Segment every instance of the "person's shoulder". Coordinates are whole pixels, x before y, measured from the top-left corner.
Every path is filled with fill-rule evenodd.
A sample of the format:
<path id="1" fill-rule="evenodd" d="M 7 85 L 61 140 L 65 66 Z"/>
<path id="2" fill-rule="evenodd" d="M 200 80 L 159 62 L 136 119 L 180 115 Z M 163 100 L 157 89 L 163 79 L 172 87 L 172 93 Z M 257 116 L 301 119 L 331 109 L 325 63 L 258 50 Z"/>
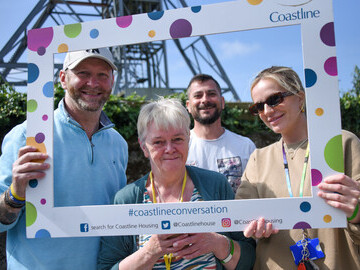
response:
<path id="1" fill-rule="evenodd" d="M 252 140 L 249 138 L 245 136 L 238 134 L 227 129 L 225 129 L 225 131 L 224 135 L 230 137 L 232 137 L 237 140 L 241 140 L 241 141 L 249 143 L 254 144 Z"/>
<path id="2" fill-rule="evenodd" d="M 15 140 L 22 139 L 26 138 L 26 121 L 22 122 L 24 123 L 19 124 L 14 127 L 5 135 L 4 140 L 6 139 L 9 140 Z"/>
<path id="3" fill-rule="evenodd" d="M 202 178 L 207 179 L 223 179 L 227 180 L 225 176 L 222 174 L 218 172 L 202 168 L 194 166 L 186 166 L 186 167 L 190 174 L 194 174 Z"/>
<path id="4" fill-rule="evenodd" d="M 110 137 L 114 140 L 118 141 L 120 144 L 127 145 L 127 143 L 124 137 L 116 130 L 112 127 L 113 128 L 108 128 L 106 131 Z"/>
<path id="5" fill-rule="evenodd" d="M 144 191 L 146 179 L 147 179 L 147 176 L 145 176 L 125 186 L 116 193 L 115 198 L 114 200 L 115 204 L 127 204 L 136 203 L 136 200 L 139 193 L 140 192 Z"/>
<path id="6" fill-rule="evenodd" d="M 359 140 L 359 138 L 353 133 L 347 130 L 342 130 L 342 133 L 343 141 L 348 140 L 355 140 L 353 139 L 357 140 L 355 139 Z"/>
<path id="7" fill-rule="evenodd" d="M 268 145 L 261 148 L 256 148 L 252 154 L 252 155 L 256 156 L 257 155 L 263 155 L 268 153 L 272 153 L 277 149 L 281 149 L 282 142 L 280 140 Z"/>

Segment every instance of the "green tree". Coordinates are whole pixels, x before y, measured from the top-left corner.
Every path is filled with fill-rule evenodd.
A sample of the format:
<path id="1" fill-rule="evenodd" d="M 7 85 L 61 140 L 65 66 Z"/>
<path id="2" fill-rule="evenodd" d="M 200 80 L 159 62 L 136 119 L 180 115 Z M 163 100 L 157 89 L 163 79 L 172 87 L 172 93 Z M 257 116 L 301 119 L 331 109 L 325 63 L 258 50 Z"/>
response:
<path id="1" fill-rule="evenodd" d="M 360 138 L 360 70 L 358 66 L 355 66 L 354 72 L 353 83 L 353 88 L 348 91 L 341 96 L 340 101 L 342 119 L 342 128 L 350 131 L 354 133 Z"/>

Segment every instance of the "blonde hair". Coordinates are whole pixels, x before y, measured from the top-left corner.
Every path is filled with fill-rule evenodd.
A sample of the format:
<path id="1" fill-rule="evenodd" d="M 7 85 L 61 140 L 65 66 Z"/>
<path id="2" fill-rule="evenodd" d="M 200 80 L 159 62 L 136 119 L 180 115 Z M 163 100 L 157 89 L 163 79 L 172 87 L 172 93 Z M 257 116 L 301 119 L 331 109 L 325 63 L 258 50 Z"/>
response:
<path id="1" fill-rule="evenodd" d="M 256 76 L 251 85 L 251 92 L 260 80 L 265 79 L 271 79 L 277 82 L 280 86 L 286 90 L 295 94 L 295 95 L 299 93 L 300 91 L 305 92 L 304 88 L 300 79 L 297 73 L 292 69 L 288 67 L 280 66 L 273 66 L 271 67 L 263 70 Z"/>

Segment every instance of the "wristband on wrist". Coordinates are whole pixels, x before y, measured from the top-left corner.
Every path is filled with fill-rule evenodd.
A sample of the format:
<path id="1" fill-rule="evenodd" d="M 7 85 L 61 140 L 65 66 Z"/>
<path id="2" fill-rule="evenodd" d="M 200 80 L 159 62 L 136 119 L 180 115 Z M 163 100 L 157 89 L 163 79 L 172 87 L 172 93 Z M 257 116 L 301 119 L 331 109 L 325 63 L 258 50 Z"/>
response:
<path id="1" fill-rule="evenodd" d="M 9 188 L 5 193 L 5 204 L 7 204 L 9 206 L 13 208 L 21 208 L 25 206 L 25 201 L 18 201 L 16 198 L 15 201 L 12 195 L 9 194 L 11 194 L 11 190 Z"/>
<path id="2" fill-rule="evenodd" d="M 227 257 L 224 259 L 219 261 L 223 264 L 226 264 L 227 263 L 232 259 L 234 252 L 234 243 L 232 239 L 226 236 L 223 236 L 227 239 L 229 247 L 229 253 Z"/>
<path id="3" fill-rule="evenodd" d="M 22 197 L 16 194 L 14 188 L 13 189 L 13 184 L 11 184 L 10 187 L 10 191 L 13 197 L 14 197 L 18 200 L 21 201 L 25 201 L 25 197 Z"/>
<path id="4" fill-rule="evenodd" d="M 350 221 L 354 219 L 357 215 L 359 210 L 359 204 L 357 204 L 351 217 L 347 218 L 348 221 Z"/>

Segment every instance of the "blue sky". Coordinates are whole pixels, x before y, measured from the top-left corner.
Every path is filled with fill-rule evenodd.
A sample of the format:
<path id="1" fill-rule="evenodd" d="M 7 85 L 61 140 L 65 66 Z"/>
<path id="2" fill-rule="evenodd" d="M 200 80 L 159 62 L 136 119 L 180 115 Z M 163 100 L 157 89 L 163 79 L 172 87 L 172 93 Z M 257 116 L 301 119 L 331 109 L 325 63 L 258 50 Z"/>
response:
<path id="1" fill-rule="evenodd" d="M 303 77 L 303 71 L 300 30 L 300 26 L 292 26 L 270 29 L 266 29 L 223 34 L 207 36 L 213 49 L 223 66 L 242 101 L 247 102 L 251 100 L 249 89 L 251 79 L 262 69 L 274 65 L 282 65 L 291 66 Z M 353 73 L 355 65 L 360 66 L 360 41 L 358 15 L 360 0 L 333 0 L 338 73 L 340 94 L 352 88 Z M 0 25 L 0 47 L 1 49 L 38 1 L 35 0 L 15 1 L 3 1 L 1 10 Z M 178 88 L 185 87 L 192 76 L 172 41 L 168 41 L 167 46 L 169 65 L 170 86 Z M 224 0 L 185 0 L 189 6 L 224 2 Z M 211 69 L 204 66 L 203 72 L 214 75 Z M 191 42 L 191 39 L 183 40 L 184 44 Z M 224 97 L 230 101 L 233 97 L 228 95 Z M 26 92 L 26 87 L 18 90 Z M 26 54 L 23 58 L 26 62 Z"/>

